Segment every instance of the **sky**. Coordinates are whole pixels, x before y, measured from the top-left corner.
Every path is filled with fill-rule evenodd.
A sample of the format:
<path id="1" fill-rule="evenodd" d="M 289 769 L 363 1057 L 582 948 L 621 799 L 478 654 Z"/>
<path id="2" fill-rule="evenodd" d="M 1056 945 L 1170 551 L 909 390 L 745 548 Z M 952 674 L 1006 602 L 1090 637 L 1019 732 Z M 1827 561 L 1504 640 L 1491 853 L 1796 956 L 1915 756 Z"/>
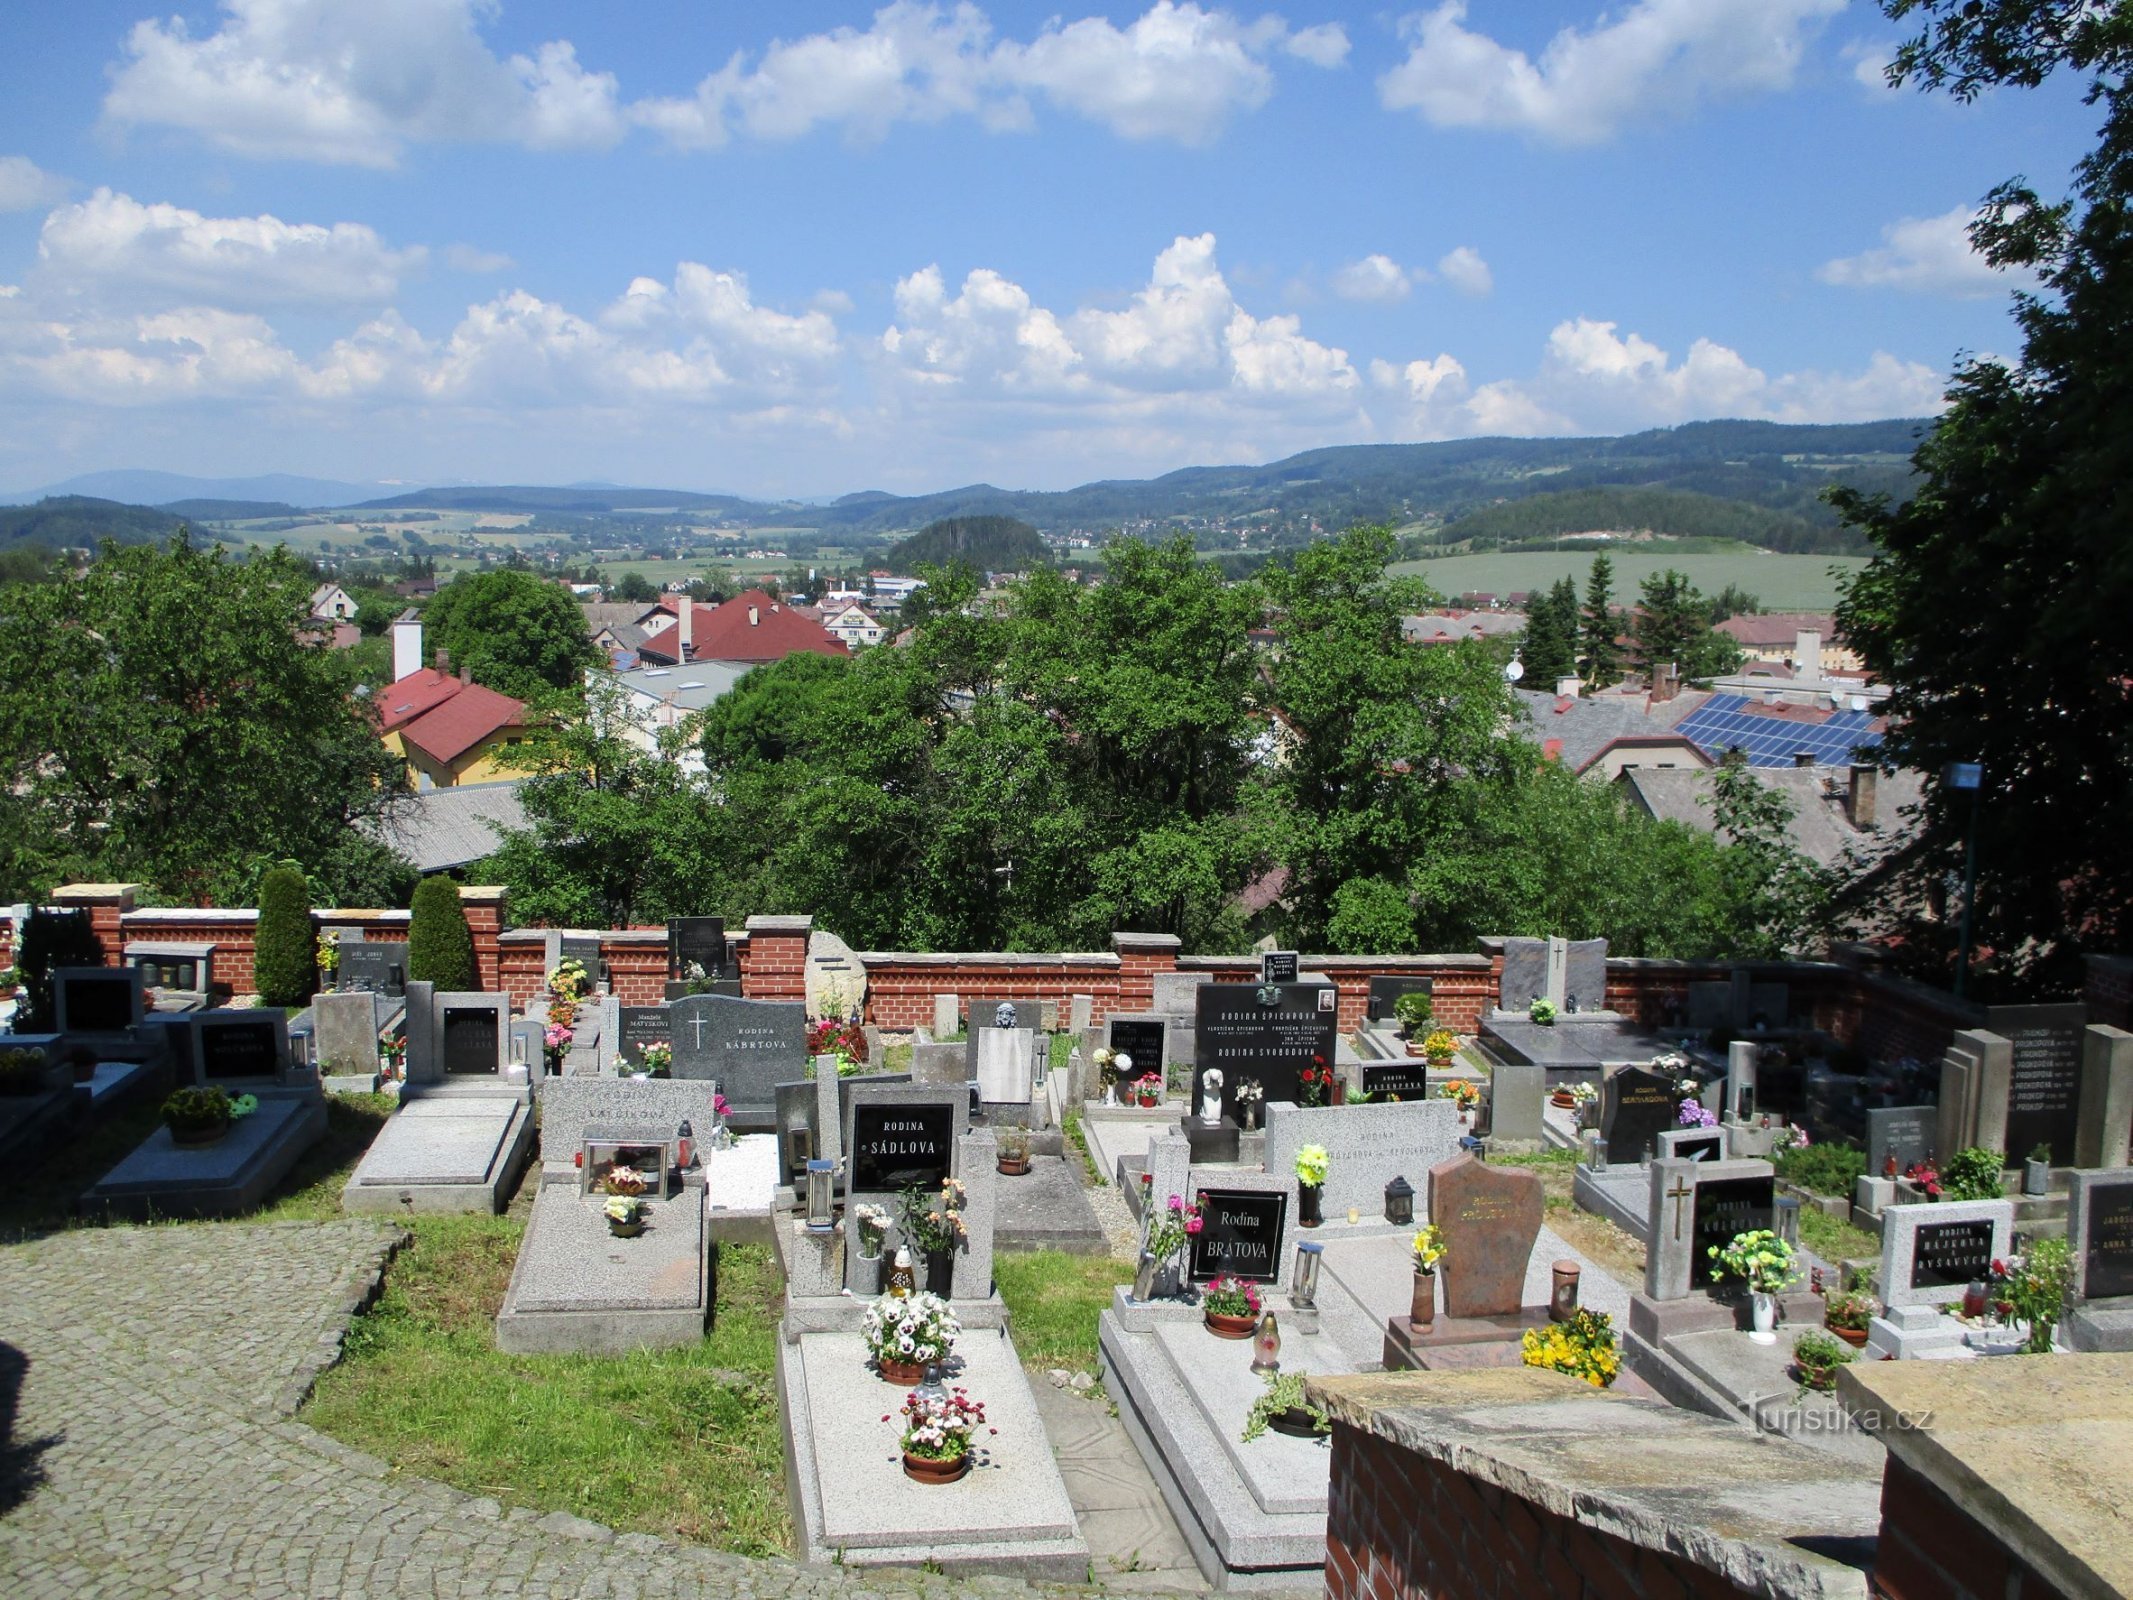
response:
<path id="1" fill-rule="evenodd" d="M 1160 0 L 1150 6 L 725 4 L 717 0 L 221 0 L 172 13 L 139 0 L 14 0 L 0 17 L 0 488 L 23 490 L 109 467 L 227 476 L 288 472 L 366 482 L 623 483 L 798 498 L 992 483 L 1042 489 L 1354 443 L 1621 432 L 1721 416 L 1828 422 L 1931 414 L 1959 354 L 2016 354 L 2010 283 L 1970 252 L 1964 226 L 1993 185 L 2021 173 L 2056 195 L 2095 126 L 2072 81 L 1960 103 L 1882 81 L 1900 27 L 1857 0 L 1434 0 L 1384 10 L 1291 0 L 1279 12 Z"/>

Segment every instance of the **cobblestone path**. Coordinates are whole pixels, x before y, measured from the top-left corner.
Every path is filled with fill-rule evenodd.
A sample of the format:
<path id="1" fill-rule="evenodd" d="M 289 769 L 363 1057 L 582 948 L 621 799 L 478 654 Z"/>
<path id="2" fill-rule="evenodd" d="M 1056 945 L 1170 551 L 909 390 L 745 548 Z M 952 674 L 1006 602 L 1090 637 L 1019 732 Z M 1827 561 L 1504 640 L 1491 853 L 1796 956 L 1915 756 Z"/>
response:
<path id="1" fill-rule="evenodd" d="M 479 1600 L 509 1596 L 589 1600 L 651 1600 L 695 1596 L 874 1600 L 878 1597 L 1037 1596 L 1039 1589 L 1006 1579 L 950 1580 L 905 1571 L 861 1573 L 745 1558 L 602 1528 L 563 1514 L 513 1510 L 416 1477 L 390 1477 L 383 1466 L 290 1419 L 374 1283 L 397 1235 L 385 1224 L 346 1222 L 86 1229 L 0 1249 L 0 1595 L 9 1600 L 250 1596 L 270 1600 Z"/>

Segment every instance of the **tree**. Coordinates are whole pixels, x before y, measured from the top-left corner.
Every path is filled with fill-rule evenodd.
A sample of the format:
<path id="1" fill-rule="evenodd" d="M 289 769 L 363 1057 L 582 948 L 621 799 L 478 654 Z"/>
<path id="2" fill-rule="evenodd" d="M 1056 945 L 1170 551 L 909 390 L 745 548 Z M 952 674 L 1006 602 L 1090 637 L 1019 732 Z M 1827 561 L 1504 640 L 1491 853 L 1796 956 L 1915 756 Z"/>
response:
<path id="1" fill-rule="evenodd" d="M 1706 615 L 1709 622 L 1714 626 L 1735 616 L 1764 614 L 1765 608 L 1759 597 L 1744 590 L 1737 584 L 1729 582 L 1708 604 Z"/>
<path id="2" fill-rule="evenodd" d="M 268 870 L 260 880 L 254 954 L 255 985 L 263 1005 L 294 1008 L 307 1002 L 316 988 L 317 950 L 308 882 L 300 868 L 284 863 Z"/>
<path id="3" fill-rule="evenodd" d="M 1704 680 L 1736 670 L 1743 659 L 1738 645 L 1728 636 L 1715 631 L 1708 619 L 1708 604 L 1683 573 L 1670 568 L 1644 579 L 1640 586 L 1640 605 L 1631 622 L 1632 645 L 1649 682 L 1657 668 L 1672 663 L 1683 682 Z"/>
<path id="4" fill-rule="evenodd" d="M 1877 552 L 1841 600 L 1837 624 L 1876 677 L 1892 686 L 1884 759 L 1926 774 L 1917 827 L 1903 847 L 1848 891 L 1850 898 L 1910 909 L 1905 947 L 1926 975 L 1945 980 L 1952 938 L 1949 882 L 1959 881 L 1974 801 L 1941 780 L 1947 762 L 1982 762 L 1986 788 L 1976 802 L 1976 942 L 1996 953 L 2012 993 L 2079 990 L 2081 951 L 2126 949 L 2133 936 L 2133 641 L 2122 624 L 2133 599 L 2122 486 L 2133 466 L 2133 24 L 2126 5 L 2054 0 L 1897 0 L 1884 7 L 1893 18 L 1917 13 L 1926 26 L 1895 55 L 1889 77 L 1968 99 L 1996 85 L 2034 87 L 2062 66 L 2089 74 L 2102 125 L 2064 200 L 2048 201 L 2020 179 L 1992 191 L 1971 237 L 1989 262 L 2036 273 L 2040 289 L 2015 297 L 2023 339 L 2019 365 L 1973 359 L 1957 366 L 1944 412 L 1914 454 L 1915 494 L 1905 505 L 1849 492 L 1832 495 L 1846 521 L 1869 535 Z"/>
<path id="5" fill-rule="evenodd" d="M 23 977 L 23 994 L 10 1030 L 19 1033 L 52 1032 L 58 1027 L 52 972 L 68 967 L 100 967 L 106 964 L 102 943 L 93 930 L 87 911 L 79 909 L 50 909 L 33 905 L 25 921 L 14 960 Z"/>
<path id="6" fill-rule="evenodd" d="M 609 592 L 612 599 L 619 602 L 648 604 L 657 600 L 658 592 L 651 583 L 642 573 L 633 570 L 624 572 L 615 582 Z"/>
<path id="7" fill-rule="evenodd" d="M 406 977 L 411 981 L 427 981 L 441 991 L 467 992 L 479 989 L 479 973 L 471 934 L 456 883 L 445 877 L 426 877 L 416 887 L 412 898 Z"/>
<path id="8" fill-rule="evenodd" d="M 563 587 L 526 572 L 504 570 L 462 575 L 439 590 L 423 615 L 431 643 L 445 649 L 454 667 L 469 671 L 475 680 L 502 693 L 524 699 L 539 697 L 547 690 L 574 690 L 584 671 L 598 662 L 579 605 Z"/>
<path id="9" fill-rule="evenodd" d="M 107 546 L 85 570 L 0 591 L 0 896 L 32 900 L 59 881 L 129 881 L 165 902 L 247 904 L 265 863 L 294 859 L 331 895 L 373 905 L 403 894 L 410 870 L 377 841 L 376 823 L 404 792 L 404 769 L 383 749 L 341 654 L 297 643 L 316 575 L 278 548 L 241 561 L 180 536 L 163 546 Z"/>
<path id="10" fill-rule="evenodd" d="M 1605 688 L 1619 680 L 1621 651 L 1617 639 L 1619 625 L 1613 609 L 1612 562 L 1608 556 L 1595 556 L 1587 581 L 1580 642 L 1588 684 L 1595 688 Z"/>
<path id="11" fill-rule="evenodd" d="M 1711 803 L 1716 830 L 1727 845 L 1722 858 L 1729 893 L 1734 902 L 1734 954 L 1745 957 L 1777 958 L 1800 951 L 1813 933 L 1826 927 L 1830 913 L 1831 876 L 1793 848 L 1789 828 L 1797 811 L 1788 795 L 1758 780 L 1742 752 L 1730 752 L 1713 773 Z"/>
<path id="12" fill-rule="evenodd" d="M 1526 686 L 1550 691 L 1559 679 L 1577 676 L 1578 602 L 1573 581 L 1566 575 L 1549 590 L 1535 593 L 1528 601 L 1528 618 L 1521 649 Z"/>

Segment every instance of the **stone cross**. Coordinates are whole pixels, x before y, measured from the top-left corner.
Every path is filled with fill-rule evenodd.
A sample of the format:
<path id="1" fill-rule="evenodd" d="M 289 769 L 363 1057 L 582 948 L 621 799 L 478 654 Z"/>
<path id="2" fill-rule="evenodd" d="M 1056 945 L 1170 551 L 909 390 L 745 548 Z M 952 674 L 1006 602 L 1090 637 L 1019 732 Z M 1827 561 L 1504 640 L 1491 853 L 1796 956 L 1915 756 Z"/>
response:
<path id="1" fill-rule="evenodd" d="M 1673 1238 L 1678 1241 L 1681 1237 L 1681 1228 L 1683 1203 L 1692 1196 L 1693 1190 L 1677 1175 L 1673 1188 L 1667 1191 L 1666 1198 L 1674 1202 L 1674 1215 Z"/>

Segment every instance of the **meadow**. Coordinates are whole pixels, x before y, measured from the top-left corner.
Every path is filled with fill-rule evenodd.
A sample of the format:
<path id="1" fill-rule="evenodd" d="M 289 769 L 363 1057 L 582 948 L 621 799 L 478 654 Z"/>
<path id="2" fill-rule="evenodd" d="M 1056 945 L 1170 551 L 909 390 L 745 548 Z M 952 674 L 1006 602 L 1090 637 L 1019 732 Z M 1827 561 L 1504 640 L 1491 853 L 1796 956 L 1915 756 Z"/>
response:
<path id="1" fill-rule="evenodd" d="M 1633 603 L 1641 580 L 1670 567 L 1685 573 L 1698 590 L 1709 597 L 1733 583 L 1755 596 L 1766 610 L 1828 611 L 1838 599 L 1837 573 L 1849 576 L 1864 567 L 1866 558 L 1819 555 L 1782 555 L 1745 548 L 1729 554 L 1646 554 L 1617 549 L 1608 552 L 1613 562 L 1616 604 Z M 1392 571 L 1421 576 L 1447 598 L 1474 591 L 1505 595 L 1550 587 L 1558 578 L 1570 575 L 1582 593 L 1595 551 L 1589 547 L 1559 552 L 1463 555 L 1400 563 Z"/>

